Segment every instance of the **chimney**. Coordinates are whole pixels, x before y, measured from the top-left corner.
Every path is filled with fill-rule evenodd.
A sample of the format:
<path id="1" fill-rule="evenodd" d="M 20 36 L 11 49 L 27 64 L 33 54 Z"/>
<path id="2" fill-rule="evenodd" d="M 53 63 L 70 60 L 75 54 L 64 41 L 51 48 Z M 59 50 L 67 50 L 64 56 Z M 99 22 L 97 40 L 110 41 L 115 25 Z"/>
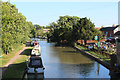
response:
<path id="1" fill-rule="evenodd" d="M 112 27 L 115 27 L 115 25 L 114 23 Z"/>

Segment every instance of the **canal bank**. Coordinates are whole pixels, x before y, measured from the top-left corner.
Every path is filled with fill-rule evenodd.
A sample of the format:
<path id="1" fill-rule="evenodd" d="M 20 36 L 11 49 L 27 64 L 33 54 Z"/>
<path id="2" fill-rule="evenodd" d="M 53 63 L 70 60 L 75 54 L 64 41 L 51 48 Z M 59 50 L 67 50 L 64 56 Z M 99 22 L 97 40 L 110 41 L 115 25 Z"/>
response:
<path id="1" fill-rule="evenodd" d="M 120 78 L 119 74 L 120 76 L 119 69 L 116 67 L 112 67 L 110 63 L 111 63 L 111 61 L 107 62 L 104 60 L 100 58 L 102 57 L 97 57 L 97 56 L 88 52 L 86 52 L 90 50 L 85 50 L 81 49 L 81 46 L 80 48 L 76 46 L 73 47 L 73 48 L 82 53 L 84 54 L 82 55 L 85 55 L 91 58 L 99 63 L 108 69 L 109 69 L 109 75 L 111 76 L 111 80 L 114 80 L 116 77 L 116 79 L 120 79 Z M 95 54 L 100 55 L 98 53 Z"/>
<path id="2" fill-rule="evenodd" d="M 76 46 L 73 47 L 73 48 L 81 52 L 82 53 L 84 54 L 82 55 L 87 55 L 88 56 L 96 61 L 101 64 L 108 69 L 111 70 L 111 65 L 108 63 L 104 61 L 98 57 L 95 56 L 86 51 L 81 50 L 81 49 Z"/>

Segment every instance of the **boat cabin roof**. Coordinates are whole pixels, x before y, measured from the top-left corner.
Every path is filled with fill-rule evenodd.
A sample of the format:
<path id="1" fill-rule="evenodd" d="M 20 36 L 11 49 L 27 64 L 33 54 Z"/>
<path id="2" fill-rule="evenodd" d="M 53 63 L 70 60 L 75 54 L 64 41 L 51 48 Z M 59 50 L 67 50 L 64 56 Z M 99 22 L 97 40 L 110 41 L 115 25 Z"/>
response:
<path id="1" fill-rule="evenodd" d="M 42 63 L 42 59 L 39 57 L 31 57 L 30 60 L 29 67 L 36 68 L 42 68 L 43 67 Z"/>

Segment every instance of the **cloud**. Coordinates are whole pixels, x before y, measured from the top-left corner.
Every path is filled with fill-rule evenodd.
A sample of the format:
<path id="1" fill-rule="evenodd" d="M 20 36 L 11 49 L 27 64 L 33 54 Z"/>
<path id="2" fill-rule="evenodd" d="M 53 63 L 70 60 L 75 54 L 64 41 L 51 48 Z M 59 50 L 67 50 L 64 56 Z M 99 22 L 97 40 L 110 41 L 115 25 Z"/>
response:
<path id="1" fill-rule="evenodd" d="M 119 0 L 1 0 L 5 2 L 7 1 L 14 2 L 119 2 Z"/>

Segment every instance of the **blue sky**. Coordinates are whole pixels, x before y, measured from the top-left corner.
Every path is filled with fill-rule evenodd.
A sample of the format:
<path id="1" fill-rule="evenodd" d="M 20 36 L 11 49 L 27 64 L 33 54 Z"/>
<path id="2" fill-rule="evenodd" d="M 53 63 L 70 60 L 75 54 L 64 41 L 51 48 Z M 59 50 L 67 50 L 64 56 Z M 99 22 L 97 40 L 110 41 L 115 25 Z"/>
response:
<path id="1" fill-rule="evenodd" d="M 12 2 L 10 3 L 15 4 L 19 11 L 20 12 L 27 18 L 27 21 L 30 21 L 34 23 L 32 24 L 38 24 L 42 26 L 44 26 L 48 25 L 52 22 L 54 22 L 58 20 L 59 18 L 59 16 L 63 16 L 68 15 L 73 16 L 77 16 L 81 18 L 86 17 L 90 18 L 92 22 L 97 26 L 95 27 L 99 27 L 103 25 L 106 26 L 116 24 L 118 24 L 118 2 Z"/>

